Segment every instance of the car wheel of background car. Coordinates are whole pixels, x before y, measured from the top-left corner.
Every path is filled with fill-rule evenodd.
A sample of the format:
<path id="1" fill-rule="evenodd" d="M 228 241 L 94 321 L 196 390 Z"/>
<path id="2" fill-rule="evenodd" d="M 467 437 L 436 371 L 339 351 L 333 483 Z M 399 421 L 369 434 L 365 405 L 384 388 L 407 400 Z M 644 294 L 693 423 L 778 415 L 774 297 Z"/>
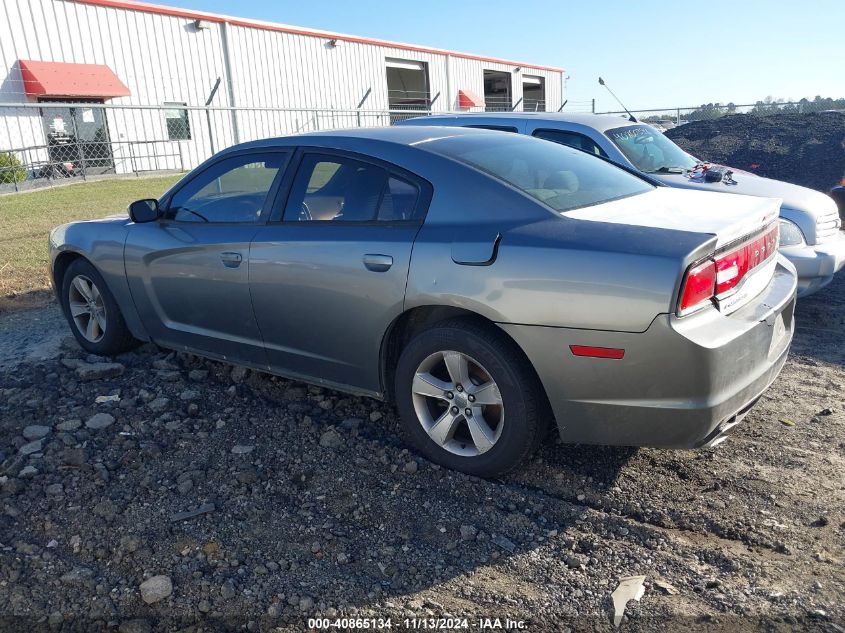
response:
<path id="1" fill-rule="evenodd" d="M 68 268 L 64 276 L 61 291 L 62 306 L 75 338 L 86 351 L 99 355 L 115 355 L 137 346 L 138 341 L 133 338 L 127 327 L 117 304 L 101 275 L 91 263 L 83 259 L 76 259 Z"/>
<path id="2" fill-rule="evenodd" d="M 416 336 L 401 353 L 395 377 L 395 395 L 405 435 L 429 460 L 449 468 L 484 477 L 500 475 L 517 467 L 534 452 L 545 435 L 547 424 L 545 400 L 537 378 L 525 357 L 512 341 L 493 327 L 463 319 L 446 322 Z"/>

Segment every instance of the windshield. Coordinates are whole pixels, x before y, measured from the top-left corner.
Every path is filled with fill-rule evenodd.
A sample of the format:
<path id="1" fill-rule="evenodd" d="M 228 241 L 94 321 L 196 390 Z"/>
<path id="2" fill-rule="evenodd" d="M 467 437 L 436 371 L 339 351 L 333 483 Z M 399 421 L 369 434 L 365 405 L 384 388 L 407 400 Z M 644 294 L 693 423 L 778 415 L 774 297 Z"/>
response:
<path id="1" fill-rule="evenodd" d="M 607 130 L 605 133 L 638 170 L 647 173 L 662 173 L 683 172 L 694 168 L 698 162 L 663 134 L 648 125 L 636 125 Z"/>
<path id="2" fill-rule="evenodd" d="M 576 149 L 526 136 L 503 133 L 464 135 L 436 140 L 427 145 L 428 149 L 477 168 L 509 184 L 559 212 L 564 212 L 579 208 L 650 191 L 654 188 L 651 184 L 606 161 Z"/>

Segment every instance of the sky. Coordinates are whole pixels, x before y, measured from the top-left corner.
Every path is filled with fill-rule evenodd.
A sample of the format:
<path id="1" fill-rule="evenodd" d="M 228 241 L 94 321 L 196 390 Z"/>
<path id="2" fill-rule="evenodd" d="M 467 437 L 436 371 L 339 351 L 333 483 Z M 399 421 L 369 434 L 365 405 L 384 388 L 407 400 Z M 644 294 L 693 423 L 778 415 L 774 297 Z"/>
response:
<path id="1" fill-rule="evenodd" d="M 370 0 L 238 0 L 150 0 L 157 3 L 465 52 L 566 69 L 568 106 L 583 110 L 595 98 L 597 111 L 616 110 L 618 105 L 597 80 L 600 75 L 629 109 L 684 107 L 713 102 L 744 104 L 767 98 L 845 97 L 845 44 L 842 37 L 845 20 L 845 0 L 702 0 L 690 2 L 655 2 L 644 0 L 634 3 L 611 0 L 428 0 L 421 2 Z"/>

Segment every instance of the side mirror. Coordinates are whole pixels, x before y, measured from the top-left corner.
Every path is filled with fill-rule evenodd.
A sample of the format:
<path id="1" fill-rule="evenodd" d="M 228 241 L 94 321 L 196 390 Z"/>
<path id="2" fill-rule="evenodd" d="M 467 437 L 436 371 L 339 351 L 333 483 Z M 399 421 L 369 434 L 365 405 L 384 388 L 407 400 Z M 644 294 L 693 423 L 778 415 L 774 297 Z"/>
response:
<path id="1" fill-rule="evenodd" d="M 146 223 L 155 221 L 159 218 L 160 212 L 157 199 L 143 199 L 131 203 L 129 206 L 129 215 L 132 221 L 136 223 Z"/>

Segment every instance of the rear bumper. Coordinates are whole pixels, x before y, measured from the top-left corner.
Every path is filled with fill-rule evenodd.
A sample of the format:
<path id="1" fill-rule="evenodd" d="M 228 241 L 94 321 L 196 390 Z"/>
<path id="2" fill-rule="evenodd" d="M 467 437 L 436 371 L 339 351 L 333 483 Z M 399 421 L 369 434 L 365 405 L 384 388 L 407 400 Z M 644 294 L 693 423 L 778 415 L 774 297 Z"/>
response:
<path id="1" fill-rule="evenodd" d="M 782 247 L 780 251 L 796 268 L 798 276 L 798 296 L 802 297 L 817 291 L 829 284 L 832 280 L 835 273 L 842 269 L 845 264 L 845 232 L 840 231 L 834 238 L 820 244 L 809 246 Z"/>
<path id="2" fill-rule="evenodd" d="M 659 315 L 643 334 L 499 324 L 527 353 L 544 385 L 563 440 L 572 443 L 690 448 L 716 444 L 776 378 L 786 359 L 794 328 L 793 315 L 795 304 L 796 278 L 790 266 L 779 260 L 774 277 L 766 289 L 748 305 L 725 317 L 714 308 L 680 319 L 672 315 Z M 572 356 L 568 345 L 582 345 L 625 349 L 625 357 L 619 360 Z"/>

